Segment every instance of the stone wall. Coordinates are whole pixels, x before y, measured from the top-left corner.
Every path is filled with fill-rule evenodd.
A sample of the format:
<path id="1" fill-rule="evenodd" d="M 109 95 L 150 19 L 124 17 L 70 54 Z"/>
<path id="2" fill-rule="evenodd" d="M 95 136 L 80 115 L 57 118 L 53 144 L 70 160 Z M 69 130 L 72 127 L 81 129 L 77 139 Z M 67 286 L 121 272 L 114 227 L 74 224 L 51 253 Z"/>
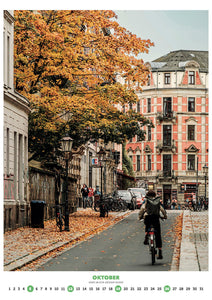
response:
<path id="1" fill-rule="evenodd" d="M 55 176 L 54 172 L 32 168 L 30 168 L 29 177 L 29 203 L 33 200 L 38 200 L 45 201 L 44 216 L 44 220 L 50 219 L 55 217 L 55 204 L 56 199 L 55 190 Z M 68 191 L 69 211 L 70 213 L 75 211 L 78 204 L 78 199 L 76 198 L 77 180 L 69 177 L 68 180 Z M 58 200 L 60 204 L 64 201 L 63 188 L 65 179 L 63 175 L 61 175 L 59 190 L 59 196 Z"/>

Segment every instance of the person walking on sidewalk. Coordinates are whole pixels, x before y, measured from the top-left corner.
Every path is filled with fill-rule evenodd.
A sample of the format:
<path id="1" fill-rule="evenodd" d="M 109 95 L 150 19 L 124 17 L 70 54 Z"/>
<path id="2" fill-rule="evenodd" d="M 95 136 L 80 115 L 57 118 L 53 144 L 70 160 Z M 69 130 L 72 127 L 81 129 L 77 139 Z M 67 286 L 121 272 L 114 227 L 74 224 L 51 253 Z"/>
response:
<path id="1" fill-rule="evenodd" d="M 86 208 L 87 206 L 87 202 L 88 198 L 89 190 L 86 184 L 83 184 L 83 186 L 81 190 L 83 201 L 83 208 Z"/>
<path id="2" fill-rule="evenodd" d="M 141 206 L 141 208 L 139 212 L 139 220 L 144 219 L 145 229 L 145 237 L 144 244 L 147 245 L 148 243 L 148 231 L 150 226 L 153 225 L 155 229 L 156 245 L 156 246 L 159 250 L 158 260 L 159 259 L 163 259 L 162 252 L 162 241 L 161 237 L 160 216 L 160 211 L 162 214 L 164 219 L 167 219 L 167 214 L 160 201 L 160 196 L 156 197 L 156 193 L 152 190 L 150 190 L 146 195 L 145 199 L 145 203 Z"/>

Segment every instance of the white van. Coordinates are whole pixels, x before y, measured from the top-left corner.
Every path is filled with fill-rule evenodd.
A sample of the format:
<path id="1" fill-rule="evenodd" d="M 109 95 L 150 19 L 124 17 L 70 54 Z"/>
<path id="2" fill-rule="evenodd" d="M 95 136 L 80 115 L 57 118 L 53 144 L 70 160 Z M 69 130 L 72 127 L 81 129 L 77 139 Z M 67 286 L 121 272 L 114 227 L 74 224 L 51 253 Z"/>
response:
<path id="1" fill-rule="evenodd" d="M 143 195 L 141 196 L 146 196 L 146 190 L 143 188 L 138 188 L 134 187 L 136 188 L 128 188 L 129 191 L 133 192 L 136 191 L 134 192 L 139 192 Z"/>

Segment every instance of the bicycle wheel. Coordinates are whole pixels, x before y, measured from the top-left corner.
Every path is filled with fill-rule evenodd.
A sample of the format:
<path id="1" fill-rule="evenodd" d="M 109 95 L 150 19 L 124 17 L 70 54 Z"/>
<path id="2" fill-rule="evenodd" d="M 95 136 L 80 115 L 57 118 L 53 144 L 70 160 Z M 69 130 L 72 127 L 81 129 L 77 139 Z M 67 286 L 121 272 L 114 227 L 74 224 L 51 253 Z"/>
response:
<path id="1" fill-rule="evenodd" d="M 63 229 L 63 220 L 61 216 L 58 216 L 57 221 L 57 225 L 60 231 L 61 233 Z"/>
<path id="2" fill-rule="evenodd" d="M 155 256 L 156 254 L 155 247 L 152 247 L 151 250 L 151 255 L 152 265 L 154 265 L 155 261 Z"/>
<path id="3" fill-rule="evenodd" d="M 99 205 L 99 201 L 96 201 L 94 205 L 94 209 L 97 213 L 98 212 L 100 211 Z"/>

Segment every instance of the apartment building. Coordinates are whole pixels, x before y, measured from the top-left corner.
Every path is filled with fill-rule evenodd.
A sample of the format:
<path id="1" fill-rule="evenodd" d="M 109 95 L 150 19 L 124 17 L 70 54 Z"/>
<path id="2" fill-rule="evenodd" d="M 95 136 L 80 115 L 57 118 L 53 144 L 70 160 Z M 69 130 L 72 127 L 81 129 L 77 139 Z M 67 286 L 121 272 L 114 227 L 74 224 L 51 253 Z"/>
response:
<path id="1" fill-rule="evenodd" d="M 131 107 L 136 110 L 153 121 L 155 128 L 146 127 L 146 137 L 145 141 L 139 141 L 135 136 L 127 145 L 127 151 L 132 160 L 136 175 L 137 183 L 145 183 L 148 189 L 155 189 L 162 197 L 165 207 L 173 199 L 177 199 L 179 203 L 183 203 L 188 197 L 205 196 L 206 185 L 205 184 L 207 174 L 204 173 L 204 166 L 208 166 L 208 55 L 208 51 L 200 51 L 181 50 L 171 52 L 147 64 L 150 70 L 149 79 L 147 85 L 143 87 L 143 91 L 139 95 L 139 102 Z"/>

